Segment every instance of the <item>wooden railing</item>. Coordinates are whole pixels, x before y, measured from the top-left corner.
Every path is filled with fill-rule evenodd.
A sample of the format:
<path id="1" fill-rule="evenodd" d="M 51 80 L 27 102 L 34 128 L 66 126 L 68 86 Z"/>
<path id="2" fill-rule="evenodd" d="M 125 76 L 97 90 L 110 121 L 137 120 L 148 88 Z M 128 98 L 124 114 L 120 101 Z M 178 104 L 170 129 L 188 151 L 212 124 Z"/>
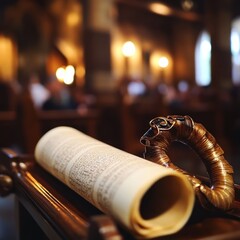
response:
<path id="1" fill-rule="evenodd" d="M 95 240 L 102 239 L 108 240 L 119 239 L 127 239 L 131 240 L 135 239 L 129 232 L 108 216 L 104 214 L 44 170 L 35 162 L 33 156 L 29 155 L 19 155 L 9 149 L 2 149 L 0 153 L 0 193 L 2 197 L 11 193 L 16 195 L 16 207 L 19 239 L 69 239 Z M 240 188 L 236 184 L 236 199 L 233 207 L 229 212 L 208 211 L 200 207 L 197 202 L 191 218 L 184 228 L 179 232 L 170 236 L 162 237 L 158 239 L 221 239 L 240 239 Z"/>

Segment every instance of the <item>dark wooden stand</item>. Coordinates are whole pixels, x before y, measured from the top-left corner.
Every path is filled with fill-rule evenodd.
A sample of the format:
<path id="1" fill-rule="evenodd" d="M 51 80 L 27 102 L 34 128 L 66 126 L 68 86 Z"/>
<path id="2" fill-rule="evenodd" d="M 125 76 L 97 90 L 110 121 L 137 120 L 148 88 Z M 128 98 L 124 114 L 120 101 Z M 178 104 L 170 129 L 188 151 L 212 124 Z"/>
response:
<path id="1" fill-rule="evenodd" d="M 112 219 L 101 212 L 77 194 L 41 168 L 34 160 L 33 156 L 29 155 L 18 155 L 9 149 L 2 149 L 0 152 L 0 192 L 1 196 L 7 195 L 13 192 L 16 196 L 16 205 L 19 239 L 29 240 L 30 239 L 66 239 L 70 240 L 75 239 L 92 240 L 103 239 L 107 240 L 118 239 L 135 239 L 128 231 L 120 226 Z M 228 212 L 209 211 L 205 210 L 196 204 L 191 218 L 184 228 L 179 232 L 170 236 L 157 238 L 160 239 L 213 239 L 240 239 L 240 187 L 236 186 L 236 200 L 232 210 Z"/>

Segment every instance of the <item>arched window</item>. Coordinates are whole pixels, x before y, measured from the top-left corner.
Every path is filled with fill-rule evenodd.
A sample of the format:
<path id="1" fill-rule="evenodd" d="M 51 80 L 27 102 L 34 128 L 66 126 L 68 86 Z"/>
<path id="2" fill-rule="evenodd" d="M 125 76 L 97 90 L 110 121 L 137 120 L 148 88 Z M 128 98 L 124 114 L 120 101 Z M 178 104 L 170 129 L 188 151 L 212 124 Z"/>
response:
<path id="1" fill-rule="evenodd" d="M 206 86 L 210 84 L 211 80 L 211 43 L 209 34 L 205 31 L 203 31 L 199 36 L 199 37 L 196 44 L 195 51 L 195 76 L 197 85 L 202 86 Z"/>
<path id="2" fill-rule="evenodd" d="M 231 44 L 232 62 L 232 75 L 233 83 L 236 84 L 240 84 L 240 18 L 237 19 L 232 22 L 231 37 Z"/>

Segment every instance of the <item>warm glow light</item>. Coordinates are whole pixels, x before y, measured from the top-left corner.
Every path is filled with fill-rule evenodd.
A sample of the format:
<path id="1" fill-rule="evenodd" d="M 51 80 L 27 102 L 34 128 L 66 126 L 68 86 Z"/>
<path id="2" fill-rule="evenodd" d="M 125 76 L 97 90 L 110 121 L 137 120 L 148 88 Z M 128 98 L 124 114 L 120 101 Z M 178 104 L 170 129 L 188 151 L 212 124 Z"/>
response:
<path id="1" fill-rule="evenodd" d="M 76 26 L 80 21 L 80 17 L 77 13 L 73 12 L 71 14 L 70 12 L 67 16 L 67 22 L 69 26 Z"/>
<path id="2" fill-rule="evenodd" d="M 68 65 L 66 68 L 66 72 L 71 75 L 74 75 L 75 74 L 75 70 L 73 66 L 72 65 Z"/>
<path id="3" fill-rule="evenodd" d="M 133 42 L 129 41 L 128 41 L 124 43 L 122 47 L 122 54 L 126 57 L 131 57 L 135 54 L 136 48 Z"/>
<path id="4" fill-rule="evenodd" d="M 66 56 L 66 58 L 72 62 L 77 62 L 77 61 L 79 58 L 78 50 L 76 50 L 76 45 L 72 42 L 68 41 L 65 39 L 59 39 L 57 42 L 57 46 L 62 53 Z"/>
<path id="5" fill-rule="evenodd" d="M 5 36 L 1 35 L 0 36 L 0 51 L 1 55 L 0 60 L 0 76 L 1 80 L 5 81 L 7 80 L 11 80 L 14 78 L 15 68 L 16 70 L 15 65 L 16 53 L 14 47 L 14 45 L 11 39 Z"/>
<path id="6" fill-rule="evenodd" d="M 61 67 L 57 69 L 56 74 L 57 79 L 61 82 L 65 81 L 64 80 L 65 74 L 65 69 L 62 67 Z"/>
<path id="7" fill-rule="evenodd" d="M 164 68 L 166 68 L 168 66 L 169 62 L 168 58 L 166 57 L 160 57 L 158 61 L 158 63 L 159 67 Z"/>
<path id="8" fill-rule="evenodd" d="M 74 78 L 75 70 L 73 66 L 69 65 L 70 66 L 67 66 L 65 70 L 65 74 L 64 83 L 68 85 L 72 84 L 74 80 Z"/>
<path id="9" fill-rule="evenodd" d="M 82 78 L 85 76 L 85 68 L 82 66 L 78 66 L 76 70 L 76 73 L 77 77 Z"/>
<path id="10" fill-rule="evenodd" d="M 159 3 L 150 3 L 149 5 L 149 9 L 155 13 L 162 15 L 167 15 L 165 16 L 172 14 L 172 12 L 171 8 L 163 4 Z"/>
<path id="11" fill-rule="evenodd" d="M 182 3 L 182 7 L 185 11 L 189 11 L 193 8 L 194 4 L 195 3 L 191 0 L 183 0 Z"/>
<path id="12" fill-rule="evenodd" d="M 61 82 L 63 82 L 68 85 L 72 84 L 74 80 L 75 70 L 73 66 L 70 65 L 65 68 L 61 67 L 57 69 L 56 74 L 57 79 Z"/>

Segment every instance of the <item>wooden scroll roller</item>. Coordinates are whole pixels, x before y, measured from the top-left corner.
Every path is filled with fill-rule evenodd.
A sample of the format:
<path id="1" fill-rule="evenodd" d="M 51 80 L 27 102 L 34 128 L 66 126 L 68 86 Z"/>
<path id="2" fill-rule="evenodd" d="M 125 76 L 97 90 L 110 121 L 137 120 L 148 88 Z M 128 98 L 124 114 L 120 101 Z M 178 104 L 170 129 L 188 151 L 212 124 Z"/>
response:
<path id="1" fill-rule="evenodd" d="M 140 141 L 145 147 L 144 157 L 147 159 L 169 168 L 179 171 L 186 175 L 192 184 L 201 205 L 205 208 L 215 208 L 223 210 L 227 210 L 231 208 L 234 198 L 235 193 L 234 193 L 233 170 L 230 164 L 225 159 L 223 155 L 225 153 L 217 143 L 214 137 L 204 128 L 202 124 L 196 123 L 193 121 L 191 117 L 187 116 L 171 115 L 173 116 L 161 117 L 156 117 L 150 121 L 150 129 L 142 136 Z M 167 154 L 168 147 L 174 140 L 186 144 L 194 150 L 200 157 L 205 165 L 210 178 L 211 187 L 206 186 L 199 179 L 174 165 L 169 158 Z"/>

